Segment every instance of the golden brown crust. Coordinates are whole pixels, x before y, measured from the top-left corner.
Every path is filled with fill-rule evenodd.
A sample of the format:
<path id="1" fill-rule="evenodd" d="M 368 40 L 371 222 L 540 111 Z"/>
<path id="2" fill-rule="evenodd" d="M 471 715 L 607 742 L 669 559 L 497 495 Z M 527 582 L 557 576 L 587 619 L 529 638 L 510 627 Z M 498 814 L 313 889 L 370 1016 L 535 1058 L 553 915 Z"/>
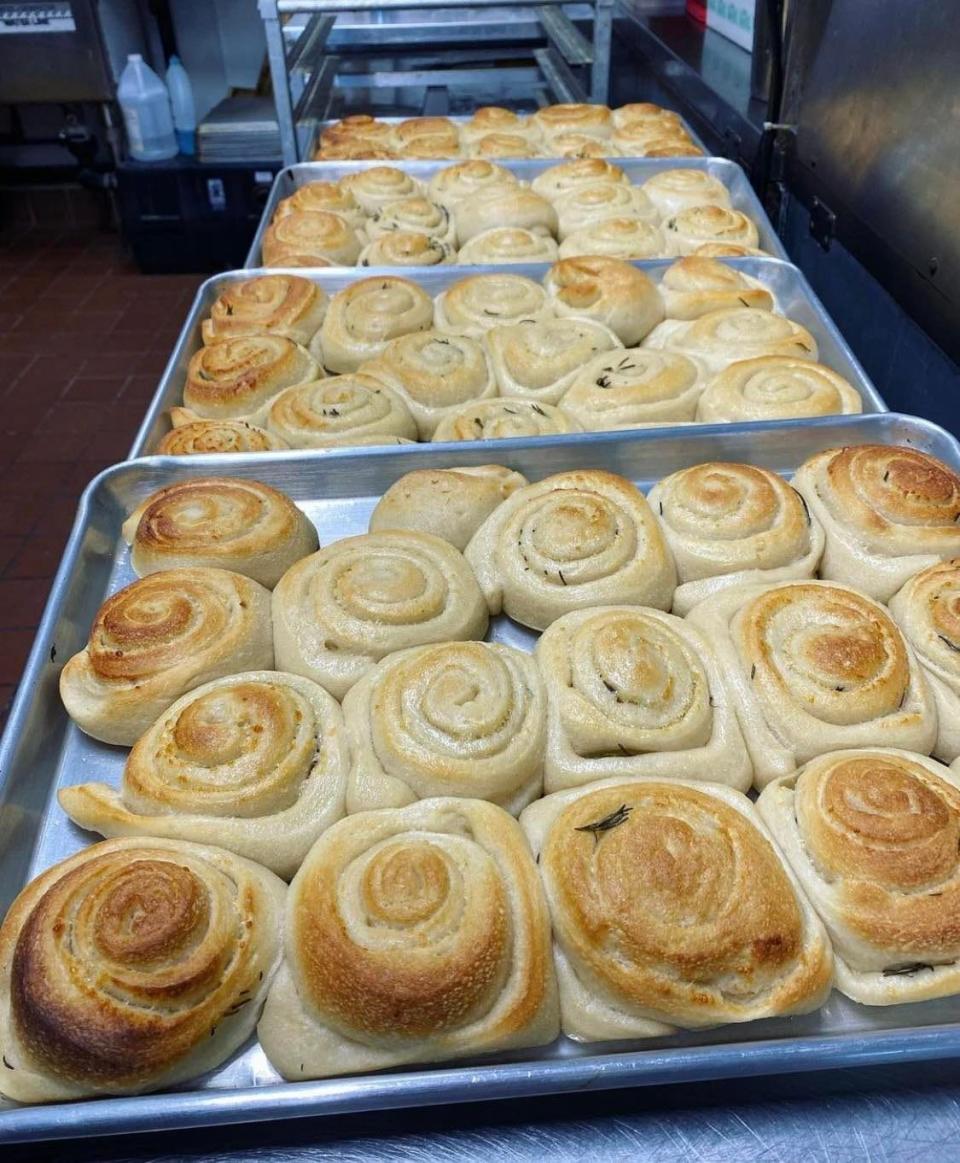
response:
<path id="1" fill-rule="evenodd" d="M 220 453 L 263 452 L 288 448 L 285 442 L 263 429 L 240 420 L 209 420 L 197 418 L 181 421 L 162 437 L 154 451 L 159 455 L 186 455 Z"/>
<path id="2" fill-rule="evenodd" d="M 319 370 L 316 361 L 305 349 L 291 340 L 278 335 L 249 335 L 214 342 L 198 350 L 190 360 L 184 390 L 184 405 L 201 418 L 218 419 L 254 418 L 272 398 L 285 388 L 314 378 Z"/>
<path id="3" fill-rule="evenodd" d="M 308 345 L 318 330 L 326 309 L 327 295 L 323 289 L 306 278 L 282 274 L 272 274 L 230 284 L 221 291 L 202 327 L 203 342 L 209 344 L 220 339 L 259 334 L 274 334 L 283 336 L 303 345 Z"/>
<path id="4" fill-rule="evenodd" d="M 264 234 L 262 245 L 262 261 L 265 266 L 284 266 L 288 256 L 311 256 L 341 265 L 354 265 L 361 247 L 355 226 L 337 214 L 321 210 L 310 211 L 292 210 L 284 216 L 274 220 Z"/>
<path id="5" fill-rule="evenodd" d="M 544 279 L 544 286 L 559 315 L 591 318 L 610 327 L 625 346 L 632 347 L 639 343 L 663 317 L 663 307 L 657 289 L 647 275 L 632 264 L 619 259 L 599 256 L 562 259 L 554 264 Z"/>

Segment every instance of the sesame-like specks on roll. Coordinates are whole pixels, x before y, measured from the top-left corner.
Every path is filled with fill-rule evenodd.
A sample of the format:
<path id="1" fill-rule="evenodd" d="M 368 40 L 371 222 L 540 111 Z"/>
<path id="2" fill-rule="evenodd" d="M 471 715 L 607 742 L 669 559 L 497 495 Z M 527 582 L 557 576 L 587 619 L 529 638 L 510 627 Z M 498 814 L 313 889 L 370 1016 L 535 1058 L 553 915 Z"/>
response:
<path id="1" fill-rule="evenodd" d="M 677 353 L 642 349 L 624 351 L 613 351 L 591 358 L 574 376 L 560 402 L 562 407 L 588 430 L 596 431 L 660 423 L 688 423 L 693 421 L 704 381 L 700 368 L 691 360 Z"/>
<path id="2" fill-rule="evenodd" d="M 796 419 L 817 416 L 861 413 L 863 404 L 859 392 L 844 378 L 823 364 L 781 356 L 764 356 L 733 363 L 712 379 L 700 399 L 698 407 L 698 420 L 709 423 Z"/>
<path id="3" fill-rule="evenodd" d="M 601 104 L 567 103 L 550 105 L 537 110 L 532 116 L 532 120 L 537 123 L 543 133 L 548 137 L 552 134 L 562 132 L 578 132 L 597 137 L 610 138 L 613 122 L 610 108 Z"/>
<path id="4" fill-rule="evenodd" d="M 131 564 L 139 576 L 178 566 L 214 566 L 242 573 L 270 589 L 290 564 L 318 548 L 316 532 L 307 518 L 286 495 L 261 482 L 236 478 L 190 478 L 161 489 L 144 500 L 123 524 L 123 536 L 131 548 Z"/>
<path id="5" fill-rule="evenodd" d="M 433 202 L 450 209 L 462 200 L 491 188 L 515 187 L 518 180 L 510 170 L 485 160 L 468 160 L 442 169 L 430 179 L 428 193 Z"/>
<path id="6" fill-rule="evenodd" d="M 364 218 L 364 212 L 353 197 L 348 188 L 337 182 L 323 181 L 314 181 L 299 187 L 293 194 L 279 202 L 274 217 L 275 221 L 294 212 L 315 212 L 319 211 L 335 213 L 355 228 L 362 226 Z"/>
<path id="7" fill-rule="evenodd" d="M 649 775 L 706 780 L 746 789 L 751 783 L 752 767 L 722 675 L 711 649 L 697 630 L 679 618 L 656 610 L 632 606 L 607 606 L 574 611 L 555 621 L 542 635 L 534 652 L 546 685 L 549 708 L 545 789 L 550 792 L 607 777 Z"/>
<path id="8" fill-rule="evenodd" d="M 450 210 L 429 200 L 425 195 L 415 195 L 388 203 L 376 210 L 366 223 L 366 233 L 370 240 L 374 241 L 386 234 L 397 231 L 411 231 L 426 235 L 454 248 L 457 238 Z"/>
<path id="9" fill-rule="evenodd" d="M 529 188 L 516 185 L 491 187 L 457 203 L 452 210 L 457 235 L 461 247 L 477 235 L 494 228 L 507 227 L 526 229 L 533 232 L 556 237 L 558 226 L 556 211 L 552 204 Z"/>
<path id="10" fill-rule="evenodd" d="M 814 759 L 799 771 L 766 787 L 757 805 L 831 936 L 837 959 L 837 988 L 846 995 L 866 1005 L 886 1005 L 930 999 L 960 993 L 960 857 L 960 788 L 955 774 L 932 759 L 905 751 L 870 747 L 862 750 L 832 752 Z"/>
<path id="11" fill-rule="evenodd" d="M 374 166 L 343 177 L 340 184 L 345 187 L 360 207 L 369 215 L 391 202 L 419 194 L 422 188 L 418 180 L 398 168 L 387 166 Z"/>
<path id="12" fill-rule="evenodd" d="M 0 1013 L 3 1019 L 1 1089 L 8 1098 L 27 1103 L 144 1093 L 200 1076 L 223 1063 L 251 1034 L 281 954 L 281 927 L 285 885 L 269 871 L 219 848 L 153 838 L 111 840 L 92 846 L 44 872 L 18 895 L 0 929 Z"/>
<path id="13" fill-rule="evenodd" d="M 319 834 L 343 815 L 350 759 L 342 713 L 334 698 L 307 678 L 273 671 L 256 671 L 227 676 L 193 690 L 173 704 L 134 745 L 125 766 L 120 791 L 103 783 L 88 783 L 61 789 L 59 804 L 78 825 L 107 836 L 142 835 L 217 844 L 290 878 Z"/>
<path id="14" fill-rule="evenodd" d="M 282 217 L 274 220 L 264 234 L 262 246 L 262 261 L 264 266 L 284 267 L 287 256 L 315 256 L 338 265 L 352 266 L 356 262 L 362 244 L 356 227 L 337 214 L 327 211 L 306 211 L 294 210 Z"/>
<path id="15" fill-rule="evenodd" d="M 474 574 L 462 555 L 447 542 L 430 534 L 407 531 L 392 531 L 345 538 L 292 566 L 273 593 L 273 617 L 278 667 L 311 678 L 339 699 L 384 656 L 397 650 L 448 640 L 482 639 L 488 626 L 488 611 Z"/>
<path id="16" fill-rule="evenodd" d="M 598 223 L 611 219 L 624 218 L 638 219 L 656 224 L 658 217 L 656 210 L 639 188 L 614 181 L 582 185 L 557 198 L 554 203 L 557 212 L 559 231 L 558 237 L 563 240 Z"/>
<path id="17" fill-rule="evenodd" d="M 218 340 L 198 350 L 190 360 L 183 394 L 185 406 L 200 418 L 217 420 L 258 417 L 266 404 L 285 388 L 315 378 L 321 369 L 308 351 L 291 340 L 278 335 L 250 335 L 242 337 Z"/>
<path id="18" fill-rule="evenodd" d="M 634 604 L 669 609 L 676 581 L 675 567 L 664 537 L 643 495 L 627 479 L 599 470 L 582 470 L 559 473 L 517 491 L 491 514 L 468 545 L 465 557 L 473 567 L 493 614 L 502 611 L 526 626 L 542 630 L 568 611 L 597 605 Z"/>
<path id="19" fill-rule="evenodd" d="M 717 310 L 728 308 L 745 307 L 773 311 L 776 305 L 772 295 L 763 284 L 733 267 L 709 258 L 695 255 L 678 259 L 664 272 L 660 285 L 660 289 L 666 316 L 672 319 L 690 320 Z"/>
<path id="20" fill-rule="evenodd" d="M 332 296 L 320 333 L 325 365 L 331 372 L 355 372 L 363 362 L 381 355 L 390 340 L 406 334 L 429 329 L 433 325 L 434 308 L 432 299 L 418 284 L 403 278 L 388 275 L 368 278 L 350 284 Z"/>
<path id="21" fill-rule="evenodd" d="M 539 320 L 554 315 L 544 288 L 527 277 L 508 273 L 494 273 L 467 277 L 449 286 L 436 297 L 436 326 L 441 331 L 481 338 L 493 327 L 531 320 Z"/>
<path id="22" fill-rule="evenodd" d="M 937 737 L 936 706 L 919 664 L 887 609 L 857 591 L 830 582 L 803 580 L 764 586 L 744 585 L 718 591 L 693 607 L 688 616 L 712 642 L 734 692 L 736 709 L 754 763 L 756 784 L 759 788 L 826 751 L 875 745 L 892 746 L 929 754 Z"/>
<path id="23" fill-rule="evenodd" d="M 802 497 L 779 475 L 762 467 L 728 462 L 708 462 L 677 471 L 654 485 L 647 499 L 657 513 L 676 562 L 680 584 L 674 596 L 673 612 L 683 615 L 710 594 L 735 585 L 779 582 L 814 577 L 825 545 L 821 523 L 811 516 Z"/>
<path id="24" fill-rule="evenodd" d="M 285 927 L 286 961 L 270 994 L 258 1032 L 268 1059 L 288 1079 L 348 1074 L 423 1061 L 435 1061 L 551 1042 L 558 1033 L 556 986 L 551 957 L 549 919 L 535 867 L 518 824 L 500 808 L 478 800 L 437 797 L 399 808 L 353 815 L 333 826 L 318 840 L 291 886 Z"/>
<path id="25" fill-rule="evenodd" d="M 535 177 L 531 182 L 532 190 L 551 201 L 564 197 L 579 189 L 600 184 L 620 184 L 629 187 L 630 181 L 626 173 L 620 166 L 600 158 L 586 158 L 571 160 L 551 167 Z"/>
<path id="26" fill-rule="evenodd" d="M 661 171 L 642 184 L 643 191 L 664 218 L 669 218 L 690 207 L 709 205 L 731 208 L 730 192 L 722 181 L 701 169 L 684 168 Z"/>
<path id="27" fill-rule="evenodd" d="M 832 982 L 833 961 L 827 936 L 748 798 L 731 788 L 676 780 L 638 779 L 632 781 L 608 780 L 549 796 L 528 807 L 520 819 L 539 863 L 553 925 L 563 1033 L 578 1040 L 591 1041 L 656 1036 L 677 1030 L 811 1011 L 826 1001 Z"/>
<path id="28" fill-rule="evenodd" d="M 274 658 L 269 616 L 270 594 L 262 585 L 237 573 L 215 568 L 177 568 L 150 574 L 115 593 L 103 603 L 94 621 L 87 646 L 68 661 L 60 674 L 60 693 L 68 713 L 83 731 L 105 742 L 129 746 L 181 695 L 212 679 L 241 670 L 270 668 Z"/>
<path id="29" fill-rule="evenodd" d="M 486 342 L 501 394 L 505 397 L 533 399 L 542 402 L 557 404 L 580 368 L 596 354 L 623 348 L 614 333 L 602 324 L 586 319 L 549 319 L 536 323 L 524 323 L 492 329 L 487 335 Z"/>
<path id="30" fill-rule="evenodd" d="M 640 342 L 664 317 L 663 306 L 656 286 L 645 273 L 630 263 L 619 259 L 599 256 L 587 256 L 560 260 L 548 271 L 543 281 L 548 297 L 558 316 L 588 318 L 610 327 L 625 346 L 631 347 Z"/>
<path id="31" fill-rule="evenodd" d="M 940 561 L 960 556 L 960 476 L 940 460 L 918 449 L 894 445 L 857 445 L 818 452 L 800 466 L 793 481 L 825 528 L 826 546 L 822 568 L 823 577 L 854 585 L 883 602 L 890 598 L 912 575 Z"/>
<path id="32" fill-rule="evenodd" d="M 604 256 L 623 259 L 638 259 L 662 257 L 666 252 L 666 244 L 660 227 L 651 222 L 632 217 L 615 217 L 600 221 L 568 235 L 559 246 L 560 259 L 582 256 Z"/>
<path id="33" fill-rule="evenodd" d="M 440 421 L 431 440 L 436 441 L 469 441 L 535 437 L 583 431 L 578 421 L 557 406 L 519 398 L 501 397 L 465 405 Z"/>
<path id="34" fill-rule="evenodd" d="M 487 230 L 473 237 L 459 250 L 456 261 L 461 265 L 499 264 L 529 262 L 554 262 L 558 256 L 558 245 L 551 236 L 534 233 L 530 230 L 512 227 L 501 227 Z"/>
<path id="35" fill-rule="evenodd" d="M 393 442 L 397 438 L 417 440 L 417 426 L 404 401 L 394 390 L 377 378 L 358 372 L 308 383 L 282 393 L 272 404 L 267 415 L 267 427 L 287 442 L 291 448 L 324 448 Z"/>
<path id="36" fill-rule="evenodd" d="M 381 235 L 366 245 L 360 255 L 357 265 L 361 267 L 400 266 L 430 266 L 456 262 L 456 250 L 449 244 L 415 230 L 396 230 Z"/>
<path id="37" fill-rule="evenodd" d="M 477 642 L 454 642 L 415 648 L 389 655 L 345 695 L 344 710 L 354 758 L 347 800 L 349 812 L 398 806 L 437 795 L 476 798 L 494 802 L 515 815 L 542 792 L 546 728 L 546 701 L 541 678 L 531 655 L 507 646 Z"/>
<path id="38" fill-rule="evenodd" d="M 665 221 L 663 228 L 669 254 L 688 255 L 694 253 L 699 246 L 709 242 L 732 243 L 752 247 L 759 246 L 759 234 L 755 223 L 744 213 L 724 205 L 699 205 L 684 208 Z"/>
<path id="39" fill-rule="evenodd" d="M 777 356 L 802 360 L 817 361 L 818 349 L 815 338 L 805 327 L 783 316 L 754 308 L 737 307 L 713 311 L 689 321 L 668 319 L 653 330 L 644 341 L 644 347 L 674 350 L 701 361 L 710 372 L 720 372 L 733 363 L 762 356 Z"/>
<path id="40" fill-rule="evenodd" d="M 203 341 L 206 345 L 222 339 L 248 335 L 271 334 L 283 336 L 303 346 L 308 346 L 321 325 L 327 304 L 326 292 L 308 279 L 292 275 L 272 274 L 230 284 L 223 288 L 211 309 L 209 318 L 202 322 Z"/>
<path id="41" fill-rule="evenodd" d="M 240 420 L 209 420 L 197 418 L 180 423 L 162 437 L 155 450 L 157 455 L 202 455 L 275 451 L 288 448 L 286 442 L 259 427 Z"/>

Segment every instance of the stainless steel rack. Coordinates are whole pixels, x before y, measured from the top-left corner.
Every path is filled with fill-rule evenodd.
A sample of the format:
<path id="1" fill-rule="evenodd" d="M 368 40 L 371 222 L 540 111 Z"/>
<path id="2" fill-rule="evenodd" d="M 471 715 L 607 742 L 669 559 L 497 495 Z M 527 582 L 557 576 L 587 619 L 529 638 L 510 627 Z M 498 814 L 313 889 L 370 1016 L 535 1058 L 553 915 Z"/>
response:
<path id="1" fill-rule="evenodd" d="M 614 0 L 594 0 L 575 6 L 592 20 L 592 42 L 583 35 L 565 10 L 565 0 L 519 0 L 508 8 L 499 0 L 259 0 L 259 11 L 263 20 L 284 164 L 290 165 L 310 157 L 296 126 L 308 117 L 322 117 L 335 89 L 426 89 L 429 100 L 423 112 L 442 113 L 446 89 L 481 89 L 506 102 L 518 92 L 542 102 L 607 101 Z M 438 22 L 397 23 L 372 26 L 358 21 L 350 36 L 338 38 L 341 46 L 371 47 L 373 28 L 389 31 L 379 47 L 395 56 L 415 48 L 417 56 L 380 72 L 350 72 L 340 51 L 330 52 L 337 21 L 372 13 L 401 15 L 425 10 L 464 14 L 454 35 L 453 24 Z M 530 61 L 498 68 L 496 45 L 528 41 L 533 24 L 534 40 L 521 54 Z M 465 49 L 463 28 L 470 29 L 473 49 Z M 577 77 L 577 70 L 589 70 L 589 83 Z M 290 18 L 307 15 L 305 25 Z"/>

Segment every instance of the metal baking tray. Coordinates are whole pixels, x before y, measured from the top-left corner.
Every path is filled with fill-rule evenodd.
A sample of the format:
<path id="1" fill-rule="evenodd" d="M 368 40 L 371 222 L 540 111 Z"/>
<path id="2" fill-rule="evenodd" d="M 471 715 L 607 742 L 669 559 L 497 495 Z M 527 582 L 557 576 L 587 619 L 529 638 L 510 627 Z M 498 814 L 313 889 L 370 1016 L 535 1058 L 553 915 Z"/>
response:
<path id="1" fill-rule="evenodd" d="M 889 1008 L 861 1007 L 835 993 L 820 1012 L 633 1042 L 582 1046 L 561 1037 L 553 1046 L 433 1067 L 294 1084 L 281 1082 L 254 1041 L 213 1073 L 169 1093 L 40 1107 L 0 1106 L 0 1141 L 81 1136 L 263 1120 L 708 1079 L 920 1059 L 960 1057 L 960 997 Z M 152 458 L 118 465 L 104 471 L 86 489 L 0 748 L 0 903 L 5 908 L 25 882 L 94 839 L 70 823 L 56 804 L 57 788 L 93 778 L 118 781 L 126 752 L 91 740 L 70 723 L 58 697 L 58 673 L 64 661 L 82 646 L 101 601 L 134 578 L 120 532 L 122 520 L 150 492 L 181 478 L 226 472 L 265 481 L 286 491 L 316 523 L 322 543 L 366 530 L 370 512 L 382 492 L 406 470 L 437 464 L 436 449 L 376 448 L 361 460 L 337 452 L 321 458 L 288 452 L 249 457 Z M 601 466 L 629 477 L 646 489 L 660 477 L 683 466 L 714 459 L 752 462 L 789 475 L 810 454 L 838 444 L 902 443 L 930 452 L 960 471 L 960 444 L 943 430 L 923 420 L 889 413 L 813 422 L 799 430 L 764 422 L 747 431 L 718 427 L 664 432 L 602 433 L 574 445 L 551 436 L 497 448 L 496 457 L 534 480 L 563 469 Z M 443 448 L 442 464 L 461 466 L 490 462 L 491 446 L 473 443 Z M 493 624 L 490 637 L 528 649 L 534 635 L 501 616 Z"/>
<path id="2" fill-rule="evenodd" d="M 799 269 L 779 259 L 746 259 L 724 260 L 764 283 L 776 297 L 780 310 L 809 329 L 818 341 L 820 360 L 847 378 L 860 392 L 866 412 L 884 412 L 888 408 Z M 169 428 L 165 413 L 173 406 L 182 403 L 182 391 L 190 358 L 202 346 L 201 325 L 224 286 L 267 272 L 243 270 L 216 275 L 201 286 L 131 450 L 131 458 L 150 453 Z M 429 268 L 390 268 L 391 273 L 414 280 L 435 296 L 452 283 L 474 274 L 489 273 L 496 267 L 443 265 Z M 372 268 L 361 272 L 350 268 L 291 272 L 320 284 L 330 294 L 362 278 L 370 277 Z M 543 263 L 510 266 L 509 270 L 541 282 L 551 265 Z M 647 272 L 657 282 L 673 260 L 640 260 L 634 264 Z M 588 441 L 593 433 L 564 435 L 565 442 Z M 801 426 L 808 421 L 796 420 L 788 423 Z M 353 451 L 360 456 L 366 449 Z"/>
<path id="3" fill-rule="evenodd" d="M 723 182 L 728 188 L 733 206 L 748 215 L 758 226 L 760 248 L 781 259 L 789 259 L 786 251 L 742 168 L 728 159 L 712 157 L 648 159 L 612 158 L 612 162 L 624 170 L 633 185 L 640 185 L 661 171 L 680 168 L 702 169 Z M 261 241 L 280 201 L 302 186 L 315 181 L 337 181 L 347 175 L 378 166 L 389 165 L 423 181 L 458 162 L 454 159 L 445 161 L 360 161 L 354 162 L 336 161 L 303 163 L 282 169 L 276 176 L 245 263 L 248 268 L 261 266 Z M 564 162 L 557 158 L 495 161 L 528 184 L 540 174 Z"/>

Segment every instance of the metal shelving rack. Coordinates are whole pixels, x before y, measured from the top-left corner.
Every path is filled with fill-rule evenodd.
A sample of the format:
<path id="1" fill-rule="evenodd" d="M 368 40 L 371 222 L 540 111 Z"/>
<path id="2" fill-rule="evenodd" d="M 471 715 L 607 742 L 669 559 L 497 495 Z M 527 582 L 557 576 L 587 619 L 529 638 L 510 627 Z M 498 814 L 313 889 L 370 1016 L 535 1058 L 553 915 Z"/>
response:
<path id="1" fill-rule="evenodd" d="M 290 165 L 309 157 L 303 126 L 310 119 L 322 117 L 335 88 L 426 88 L 425 113 L 442 111 L 430 101 L 439 97 L 442 105 L 447 88 L 495 88 L 506 102 L 518 93 L 546 102 L 607 101 L 614 0 L 591 0 L 586 4 L 592 23 L 592 41 L 583 35 L 563 9 L 568 0 L 517 0 L 508 10 L 501 0 L 333 0 L 259 0 L 259 11 L 263 19 L 284 164 Z M 328 48 L 338 16 L 408 11 L 464 12 L 461 25 L 435 26 L 429 38 L 436 42 L 460 41 L 458 45 L 432 46 L 424 42 L 422 25 L 365 25 L 367 43 L 382 30 L 384 51 L 416 50 L 417 58 L 409 67 L 362 73 L 343 70 L 343 57 Z M 495 45 L 515 41 L 520 24 L 528 32 L 532 24 L 539 33 L 539 43 L 529 51 L 530 63 L 497 67 Z M 476 48 L 464 49 L 464 28 L 472 30 Z M 589 69 L 589 85 L 578 79 L 574 69 Z M 310 16 L 302 28 L 283 18 Z M 466 21 L 466 13 L 487 15 L 490 19 Z M 516 56 L 516 50 L 501 55 Z"/>

